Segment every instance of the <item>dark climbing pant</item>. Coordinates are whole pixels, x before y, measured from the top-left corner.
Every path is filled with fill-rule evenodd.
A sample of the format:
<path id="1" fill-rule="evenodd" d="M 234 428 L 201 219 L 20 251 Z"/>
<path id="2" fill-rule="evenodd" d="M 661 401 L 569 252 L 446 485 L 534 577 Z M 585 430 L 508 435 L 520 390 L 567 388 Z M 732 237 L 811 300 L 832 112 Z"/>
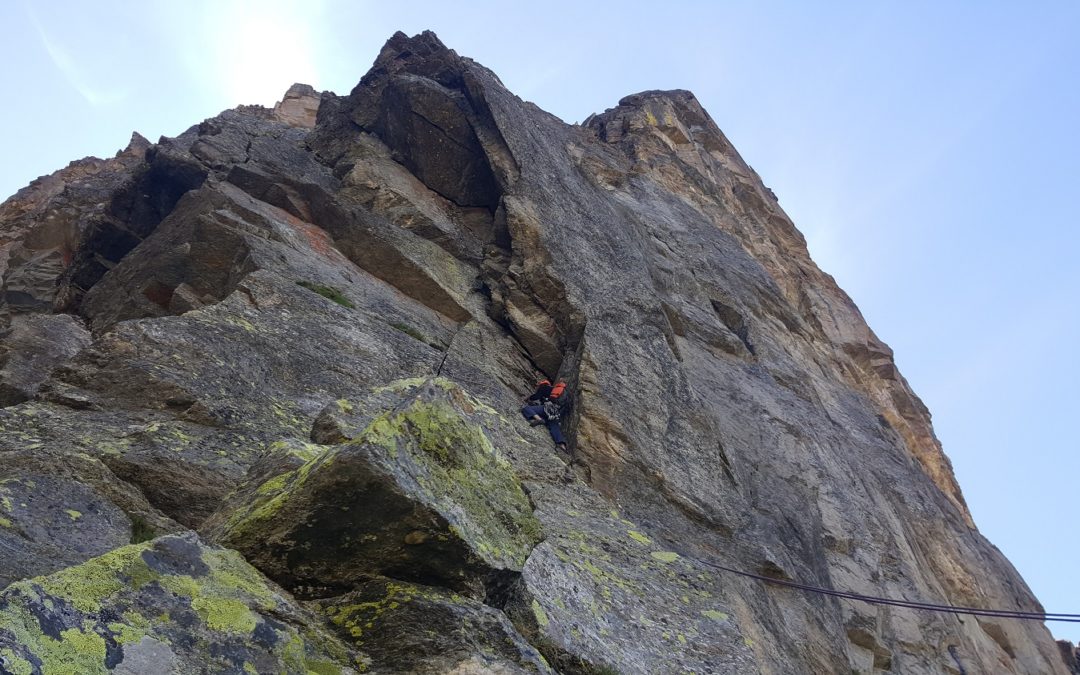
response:
<path id="1" fill-rule="evenodd" d="M 549 420 L 541 405 L 530 405 L 522 408 L 521 413 L 527 420 L 537 416 L 544 420 L 544 422 L 553 440 L 557 444 L 561 444 L 565 443 L 558 420 Z"/>

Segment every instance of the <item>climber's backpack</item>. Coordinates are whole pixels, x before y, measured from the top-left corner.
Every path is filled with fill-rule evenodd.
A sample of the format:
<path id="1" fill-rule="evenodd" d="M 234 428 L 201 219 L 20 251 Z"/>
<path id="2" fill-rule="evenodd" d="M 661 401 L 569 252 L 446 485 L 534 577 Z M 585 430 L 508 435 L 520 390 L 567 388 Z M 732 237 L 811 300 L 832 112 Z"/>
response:
<path id="1" fill-rule="evenodd" d="M 548 398 L 543 404 L 544 412 L 549 421 L 558 421 L 568 410 L 570 401 L 570 397 L 566 390 L 566 382 L 559 381 L 553 386 Z"/>

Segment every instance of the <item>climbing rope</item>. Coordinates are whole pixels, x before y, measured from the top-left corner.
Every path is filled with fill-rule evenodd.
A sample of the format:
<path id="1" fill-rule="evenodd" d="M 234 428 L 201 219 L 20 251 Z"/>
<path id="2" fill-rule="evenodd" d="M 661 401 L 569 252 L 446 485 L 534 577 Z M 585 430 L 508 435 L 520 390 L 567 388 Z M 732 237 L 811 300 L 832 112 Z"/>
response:
<path id="1" fill-rule="evenodd" d="M 927 603 L 878 597 L 818 587 L 782 579 L 743 571 L 693 558 L 689 558 L 705 566 L 741 576 L 755 579 L 768 583 L 820 594 L 865 602 L 871 604 L 892 606 L 946 613 L 1027 620 L 1067 622 L 1080 623 L 1080 614 L 1053 613 L 1012 610 L 987 609 Z"/>

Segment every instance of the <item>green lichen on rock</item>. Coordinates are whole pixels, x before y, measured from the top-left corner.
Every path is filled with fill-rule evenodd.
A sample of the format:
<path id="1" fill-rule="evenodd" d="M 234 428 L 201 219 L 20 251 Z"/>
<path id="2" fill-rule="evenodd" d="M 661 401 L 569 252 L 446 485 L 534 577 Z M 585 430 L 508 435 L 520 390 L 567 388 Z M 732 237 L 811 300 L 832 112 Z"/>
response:
<path id="1" fill-rule="evenodd" d="M 543 658 L 516 630 L 504 614 L 478 601 L 461 596 L 445 589 L 379 578 L 366 581 L 355 590 L 344 596 L 312 603 L 346 641 L 365 651 L 372 658 L 372 666 L 380 672 L 440 673 L 444 672 L 547 673 L 551 672 Z M 462 663 L 479 662 L 485 666 L 481 669 L 458 668 Z"/>
<path id="2" fill-rule="evenodd" d="M 414 476 L 430 503 L 453 505 L 446 516 L 464 538 L 471 541 L 482 555 L 519 568 L 542 535 L 540 525 L 533 515 L 528 501 L 509 465 L 496 451 L 482 429 L 467 422 L 451 403 L 438 399 L 428 401 L 417 399 L 402 409 L 388 413 L 372 424 L 370 436 L 362 436 L 357 442 L 367 442 L 389 449 L 391 459 L 396 459 L 398 453 L 408 453 L 407 460 L 415 466 Z"/>
<path id="3" fill-rule="evenodd" d="M 33 664 L 27 660 L 18 656 L 10 649 L 2 649 L 0 652 L 0 661 L 3 663 L 3 667 L 10 671 L 14 675 L 31 675 L 33 672 Z"/>
<path id="4" fill-rule="evenodd" d="M 61 675 L 81 675 L 99 670 L 103 664 L 106 656 L 106 644 L 104 638 L 93 631 L 93 626 L 88 623 L 83 629 L 72 628 L 61 631 L 59 641 L 46 637 L 40 643 L 42 648 L 41 661 L 49 666 L 42 671 Z"/>
<path id="5" fill-rule="evenodd" d="M 313 456 L 298 468 L 277 475 L 256 486 L 246 502 L 232 511 L 225 527 L 237 536 L 258 531 L 260 526 L 274 519 L 275 515 L 284 507 L 294 493 L 300 490 L 314 468 L 327 460 L 327 453 L 324 452 Z"/>
<path id="6" fill-rule="evenodd" d="M 374 574 L 399 573 L 409 580 L 440 579 L 453 589 L 478 591 L 492 570 L 520 570 L 533 547 L 542 539 L 541 527 L 511 466 L 494 447 L 483 425 L 492 418 L 485 408 L 453 383 L 437 380 L 394 382 L 362 401 L 348 401 L 355 413 L 345 413 L 342 404 L 333 401 L 323 413 L 335 415 L 336 436 L 346 438 L 306 464 L 241 488 L 238 499 L 213 517 L 205 531 L 209 537 L 238 550 L 267 575 L 302 595 L 321 584 L 328 594 Z"/>
<path id="7" fill-rule="evenodd" d="M 548 626 L 550 622 L 546 612 L 536 599 L 531 602 L 531 607 L 535 618 L 538 625 L 543 628 Z"/>
<path id="8" fill-rule="evenodd" d="M 304 620 L 302 612 L 234 552 L 206 547 L 191 535 L 167 537 L 119 549 L 48 576 L 17 582 L 0 593 L 0 653 L 9 672 L 90 674 L 106 673 L 107 643 L 124 653 L 140 654 L 141 645 L 156 644 L 162 649 L 156 658 L 165 659 L 186 672 L 207 668 L 214 672 L 239 669 L 236 663 L 219 660 L 240 655 L 247 661 L 275 664 L 281 672 L 308 673 L 310 663 L 349 663 L 353 659 L 342 645 Z M 291 641 L 300 645 L 289 658 L 297 663 L 288 665 L 283 646 Z"/>
<path id="9" fill-rule="evenodd" d="M 119 645 L 137 643 L 143 639 L 147 634 L 147 629 L 149 626 L 149 621 L 137 613 L 130 612 L 124 615 L 125 623 L 114 622 L 106 625 L 113 638 Z"/>
<path id="10" fill-rule="evenodd" d="M 405 378 L 394 381 L 386 385 L 373 389 L 372 394 L 377 395 L 386 392 L 392 392 L 399 393 L 408 391 L 416 388 L 428 381 L 426 378 L 418 377 L 413 378 Z"/>
<path id="11" fill-rule="evenodd" d="M 212 630 L 225 631 L 242 634 L 250 634 L 257 627 L 257 620 L 255 615 L 245 603 L 234 599 L 211 597 L 197 597 L 192 599 L 192 607 Z"/>
<path id="12" fill-rule="evenodd" d="M 122 591 L 135 575 L 132 568 L 145 568 L 139 557 L 145 546 L 128 546 L 92 559 L 81 565 L 65 569 L 43 578 L 37 578 L 30 583 L 37 582 L 46 594 L 66 600 L 78 610 L 88 613 L 100 611 L 102 601 L 113 595 Z"/>

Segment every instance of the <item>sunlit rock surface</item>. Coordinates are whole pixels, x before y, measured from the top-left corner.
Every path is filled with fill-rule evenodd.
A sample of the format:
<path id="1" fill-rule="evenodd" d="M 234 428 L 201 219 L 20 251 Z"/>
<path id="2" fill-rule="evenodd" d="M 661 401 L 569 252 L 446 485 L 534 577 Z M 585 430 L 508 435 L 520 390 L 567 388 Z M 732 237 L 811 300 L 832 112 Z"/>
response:
<path id="1" fill-rule="evenodd" d="M 1041 607 L 1011 565 L 975 529 L 925 409 L 850 299 L 811 261 L 801 234 L 689 91 L 651 91 L 633 95 L 578 125 L 569 125 L 507 91 L 494 74 L 425 33 L 411 38 L 398 33 L 351 94 L 340 96 L 294 85 L 274 109 L 240 106 L 153 145 L 139 136 L 112 160 L 84 159 L 36 181 L 0 206 L 0 563 L 0 672 L 261 672 L 872 673 L 1067 673 L 1062 653 L 1042 624 L 877 607 L 814 595 L 718 571 L 709 563 L 863 594 L 955 605 L 1036 611 Z M 517 410 L 539 375 L 570 383 L 569 455 L 521 419 Z"/>

